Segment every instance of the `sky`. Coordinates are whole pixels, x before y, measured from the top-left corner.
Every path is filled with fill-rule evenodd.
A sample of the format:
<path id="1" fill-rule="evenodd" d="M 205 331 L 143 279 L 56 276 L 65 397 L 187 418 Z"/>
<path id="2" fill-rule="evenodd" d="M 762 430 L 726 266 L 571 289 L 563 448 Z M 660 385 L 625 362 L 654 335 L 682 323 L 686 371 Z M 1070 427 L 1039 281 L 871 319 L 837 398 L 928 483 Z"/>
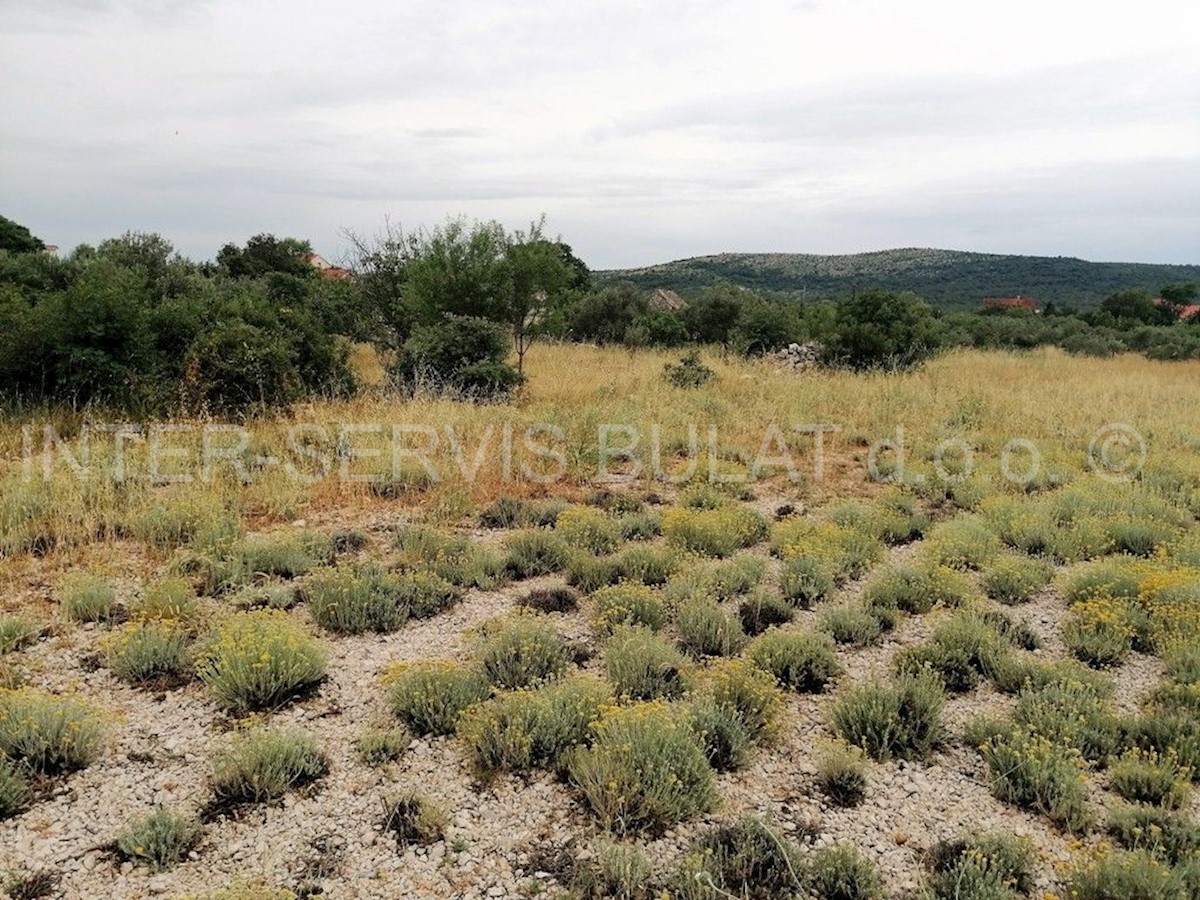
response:
<path id="1" fill-rule="evenodd" d="M 0 0 L 0 212 L 64 249 L 132 231 L 159 231 L 193 259 L 211 259 L 222 244 L 263 232 L 307 238 L 332 261 L 345 259 L 347 230 L 369 237 L 389 223 L 410 231 L 463 215 L 521 227 L 540 217 L 593 268 L 630 267 L 720 252 L 846 253 L 902 247 L 927 247 L 1121 261 L 1200 263 L 1200 4 L 1179 0 L 1004 0 L 743 0 L 570 0 L 341 0 Z"/>

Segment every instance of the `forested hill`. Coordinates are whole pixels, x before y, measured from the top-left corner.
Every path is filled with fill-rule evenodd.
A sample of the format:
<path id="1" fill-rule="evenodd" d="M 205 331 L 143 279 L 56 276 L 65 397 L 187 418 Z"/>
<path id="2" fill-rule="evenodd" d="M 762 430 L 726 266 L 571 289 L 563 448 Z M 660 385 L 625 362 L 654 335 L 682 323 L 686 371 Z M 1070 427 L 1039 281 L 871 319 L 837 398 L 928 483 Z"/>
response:
<path id="1" fill-rule="evenodd" d="M 724 280 L 768 295 L 815 299 L 840 296 L 871 287 L 913 291 L 935 305 L 947 309 L 975 309 L 986 297 L 1031 297 L 1039 302 L 1086 309 L 1096 307 L 1107 296 L 1127 288 L 1143 288 L 1155 296 L 1165 283 L 1200 281 L 1200 265 L 1177 265 L 1091 262 L 1075 258 L 989 254 L 931 249 L 902 249 L 849 255 L 773 254 L 724 254 L 680 260 L 637 269 L 603 271 L 595 274 L 602 284 L 628 280 L 645 289 L 671 288 L 688 298 Z"/>

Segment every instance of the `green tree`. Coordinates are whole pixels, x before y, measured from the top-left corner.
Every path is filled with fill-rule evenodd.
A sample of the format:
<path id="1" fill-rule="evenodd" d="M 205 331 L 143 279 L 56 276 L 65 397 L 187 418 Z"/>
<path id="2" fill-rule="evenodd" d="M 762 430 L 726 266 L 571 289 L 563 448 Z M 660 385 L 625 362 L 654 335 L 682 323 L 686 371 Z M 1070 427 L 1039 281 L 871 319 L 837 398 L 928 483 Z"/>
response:
<path id="1" fill-rule="evenodd" d="M 1139 323 L 1151 325 L 1162 325 L 1173 324 L 1177 319 L 1177 313 L 1168 306 L 1156 304 L 1146 290 L 1138 288 L 1120 291 L 1109 296 L 1102 302 L 1096 320 L 1100 324 Z"/>
<path id="2" fill-rule="evenodd" d="M 16 253 L 34 253 L 42 251 L 45 246 L 43 242 L 32 234 L 28 228 L 0 215 L 0 250 Z"/>
<path id="3" fill-rule="evenodd" d="M 918 363 L 936 351 L 940 343 L 936 321 L 932 309 L 914 294 L 872 289 L 855 295 L 838 303 L 834 334 L 825 349 L 831 361 L 856 369 L 887 368 L 903 368 Z"/>
<path id="4" fill-rule="evenodd" d="M 683 319 L 690 338 L 699 343 L 718 344 L 727 349 L 743 305 L 752 293 L 727 282 L 706 290 L 699 298 L 683 310 Z"/>
<path id="5" fill-rule="evenodd" d="M 312 252 L 311 244 L 306 240 L 291 238 L 278 238 L 268 233 L 260 233 L 250 238 L 243 249 L 232 243 L 224 245 L 218 253 L 216 259 L 218 266 L 232 278 L 257 278 L 273 273 L 281 273 L 304 277 L 312 277 L 316 274 L 314 269 L 303 257 Z"/>
<path id="6" fill-rule="evenodd" d="M 568 334 L 576 340 L 591 341 L 601 345 L 624 343 L 630 328 L 649 311 L 648 297 L 631 283 L 625 282 L 613 286 L 590 292 L 578 300 L 568 317 Z"/>

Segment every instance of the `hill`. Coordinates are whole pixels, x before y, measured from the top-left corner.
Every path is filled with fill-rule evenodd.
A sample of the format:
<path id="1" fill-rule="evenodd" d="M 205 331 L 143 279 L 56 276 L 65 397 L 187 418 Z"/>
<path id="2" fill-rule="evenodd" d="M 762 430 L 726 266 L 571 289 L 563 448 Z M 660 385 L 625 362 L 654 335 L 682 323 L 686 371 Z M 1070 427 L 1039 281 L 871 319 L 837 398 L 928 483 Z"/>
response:
<path id="1" fill-rule="evenodd" d="M 723 280 L 773 296 L 813 299 L 833 297 L 872 287 L 913 291 L 943 309 L 974 309 L 985 297 L 1018 296 L 1084 309 L 1097 306 L 1106 296 L 1123 289 L 1140 287 L 1156 294 L 1164 284 L 1175 282 L 1200 282 L 1200 265 L 1181 265 L 1093 262 L 1075 258 L 991 254 L 933 249 L 900 249 L 848 255 L 775 254 L 723 254 L 680 260 L 637 269 L 596 272 L 597 280 L 604 284 L 627 280 L 644 289 L 669 288 L 691 297 Z"/>

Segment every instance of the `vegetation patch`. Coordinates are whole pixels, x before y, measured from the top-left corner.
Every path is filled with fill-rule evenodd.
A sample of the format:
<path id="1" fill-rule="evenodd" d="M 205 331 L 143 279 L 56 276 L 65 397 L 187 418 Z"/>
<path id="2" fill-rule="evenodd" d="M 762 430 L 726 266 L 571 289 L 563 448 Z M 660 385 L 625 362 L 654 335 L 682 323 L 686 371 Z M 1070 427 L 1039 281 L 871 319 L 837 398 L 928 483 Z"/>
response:
<path id="1" fill-rule="evenodd" d="M 917 758 L 927 755 L 942 737 L 941 712 L 944 701 L 943 689 L 938 677 L 927 674 L 902 674 L 888 681 L 873 680 L 844 689 L 835 697 L 830 712 L 830 721 L 836 733 L 846 741 L 859 747 L 875 760 L 886 760 L 897 757 L 905 759 Z"/>

